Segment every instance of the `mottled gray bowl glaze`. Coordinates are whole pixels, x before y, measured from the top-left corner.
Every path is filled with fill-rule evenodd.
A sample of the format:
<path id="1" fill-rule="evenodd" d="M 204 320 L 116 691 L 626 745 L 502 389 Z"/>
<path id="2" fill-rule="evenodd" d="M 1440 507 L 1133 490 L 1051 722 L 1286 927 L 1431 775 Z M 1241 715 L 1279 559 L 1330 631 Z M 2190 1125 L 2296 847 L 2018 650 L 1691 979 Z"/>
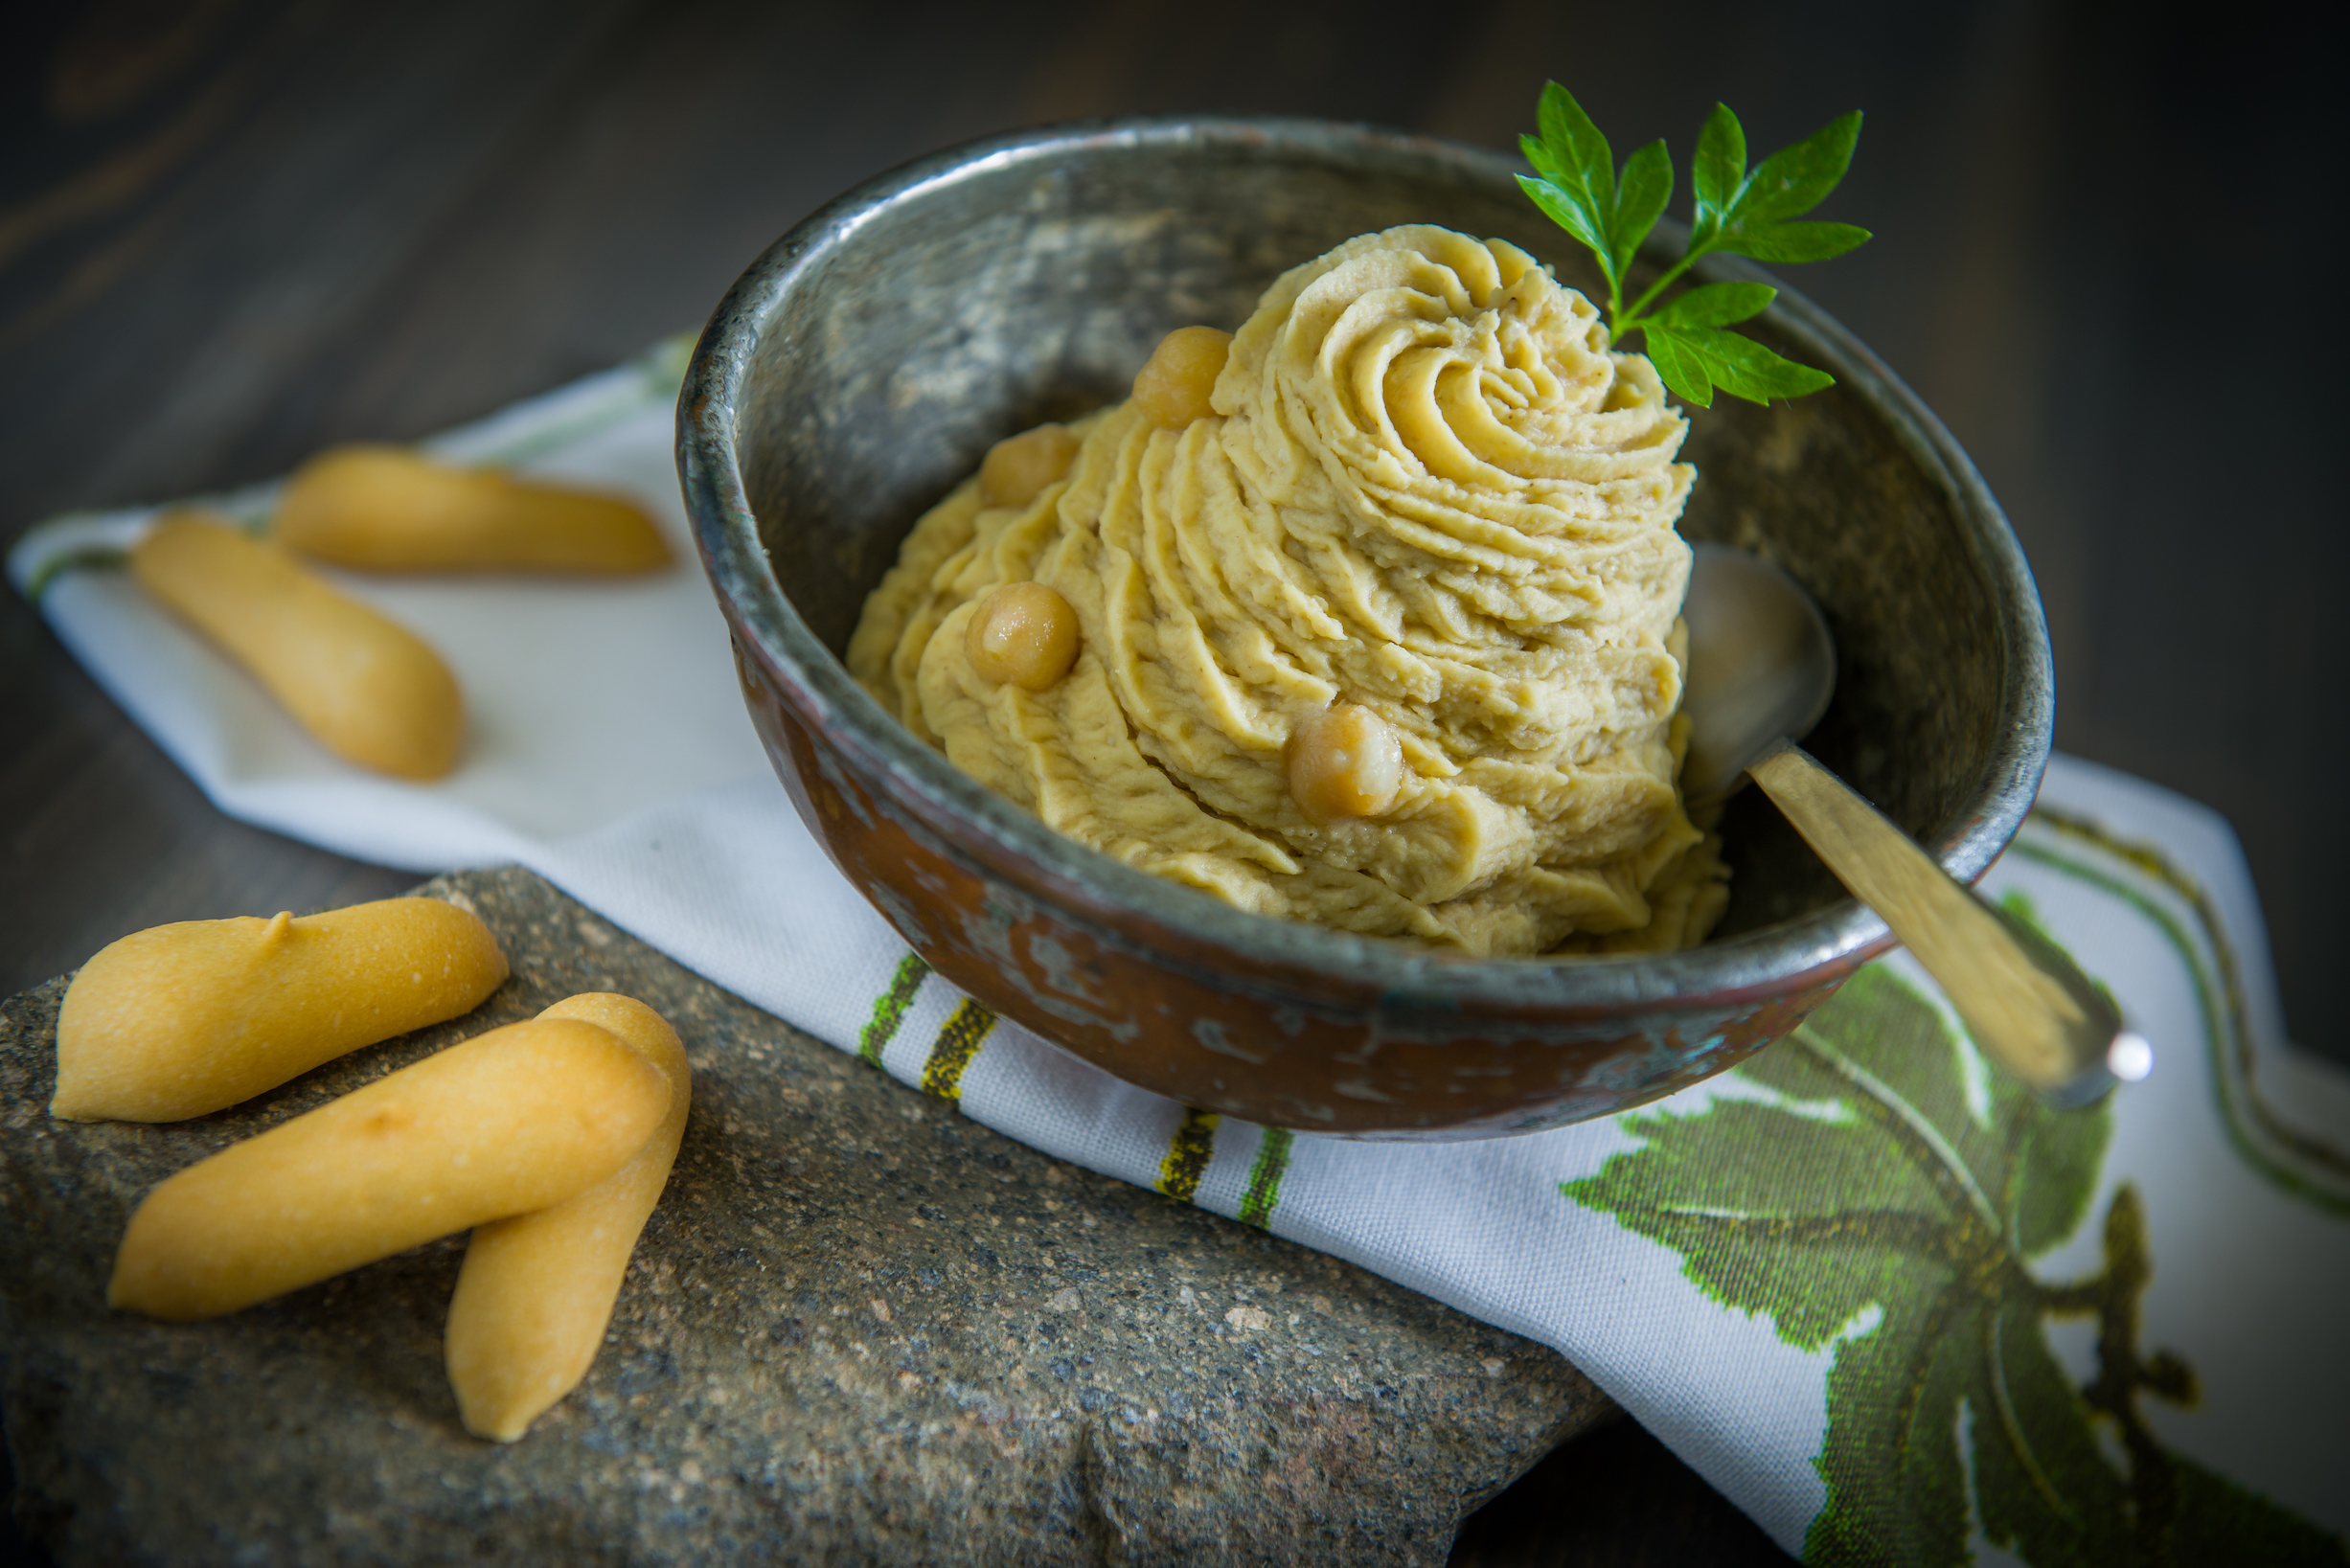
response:
<path id="1" fill-rule="evenodd" d="M 1419 220 L 1515 241 L 1593 292 L 1586 260 L 1518 193 L 1506 156 L 1429 139 L 1299 120 L 1208 119 L 1076 125 L 978 142 L 884 173 L 832 203 L 777 241 L 726 295 L 700 340 L 679 404 L 678 461 L 702 556 L 731 625 L 745 699 L 795 806 L 843 871 L 936 969 L 991 1008 L 1124 1079 L 1202 1108 L 1263 1123 L 1361 1136 L 1463 1139 L 1551 1126 L 1639 1104 L 1721 1070 L 1791 1028 L 1890 940 L 1752 790 L 1733 801 L 1723 826 L 1735 873 L 1731 912 L 1714 941 L 1681 954 L 1596 960 L 1479 961 L 1251 916 L 1080 848 L 979 786 L 902 729 L 849 678 L 838 654 L 909 525 L 1005 434 L 1116 399 L 1162 332 L 1192 322 L 1236 327 L 1276 275 L 1357 233 Z M 1842 657 L 1837 699 L 1811 747 L 1969 881 L 2009 842 L 2036 793 L 2051 737 L 2051 664 L 2038 597 L 2014 535 L 1972 465 L 1932 416 L 1864 348 L 1800 297 L 1783 291 L 1757 335 L 1837 376 L 1837 387 L 1791 405 L 1696 410 L 1685 454 L 1701 471 L 1683 531 L 1753 549 L 1790 570 L 1823 604 Z"/>

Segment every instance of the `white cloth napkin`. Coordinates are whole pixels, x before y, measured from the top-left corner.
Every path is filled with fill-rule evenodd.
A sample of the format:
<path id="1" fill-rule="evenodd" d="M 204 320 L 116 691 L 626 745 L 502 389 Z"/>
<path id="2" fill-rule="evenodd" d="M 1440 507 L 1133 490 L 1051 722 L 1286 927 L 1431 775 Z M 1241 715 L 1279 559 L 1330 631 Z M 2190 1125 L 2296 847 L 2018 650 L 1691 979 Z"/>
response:
<path id="1" fill-rule="evenodd" d="M 2116 773 L 2059 757 L 2032 822 L 1986 881 L 2070 948 L 2159 1052 L 2154 1078 L 2074 1118 L 2044 1113 L 1985 1066 L 1946 1004 L 1904 954 L 1871 967 L 1800 1032 L 1749 1065 L 1642 1111 L 1522 1139 L 1437 1147 L 1370 1145 L 1218 1121 L 1123 1084 L 975 1007 L 924 968 L 813 845 L 774 780 L 739 701 L 722 621 L 692 557 L 670 453 L 682 341 L 426 444 L 444 456 L 627 489 L 658 516 L 681 556 L 667 575 L 625 583 L 337 578 L 438 646 L 467 690 L 471 728 L 460 769 L 428 786 L 362 775 L 321 753 L 241 675 L 108 568 L 151 512 L 69 515 L 28 533 L 8 566 L 76 656 L 227 813 L 355 856 L 424 872 L 516 860 L 709 979 L 1035 1148 L 1335 1254 L 1562 1352 L 1791 1550 L 1820 1561 L 2350 1561 L 2350 1354 L 2339 1327 L 2350 1289 L 2350 1078 L 2286 1046 L 2250 878 L 2228 828 L 2204 809 Z M 1212 1330 L 1284 1341 L 1292 1326 L 1261 1305 L 1200 1303 Z M 248 523 L 266 515 L 270 486 L 212 500 Z"/>

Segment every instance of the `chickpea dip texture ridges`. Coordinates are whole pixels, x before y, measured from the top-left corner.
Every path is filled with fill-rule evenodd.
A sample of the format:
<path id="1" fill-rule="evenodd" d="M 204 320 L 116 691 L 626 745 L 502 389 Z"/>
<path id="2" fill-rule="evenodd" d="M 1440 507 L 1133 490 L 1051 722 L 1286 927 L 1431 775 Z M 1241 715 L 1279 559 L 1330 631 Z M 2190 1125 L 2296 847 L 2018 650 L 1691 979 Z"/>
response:
<path id="1" fill-rule="evenodd" d="M 851 670 L 892 712 L 961 768 L 1080 843 L 1256 912 L 1497 956 L 1677 947 L 1701 940 L 1727 901 L 1718 841 L 1689 821 L 1674 783 L 1685 744 L 1678 618 L 1693 557 L 1675 528 L 1696 473 L 1674 459 L 1688 429 L 1645 356 L 1612 352 L 1592 305 L 1508 243 L 1416 225 L 1360 237 L 1282 277 L 1223 351 L 1196 328 L 1173 334 L 1125 402 L 1068 428 L 1031 432 L 923 517 L 867 606 L 848 650 Z M 1074 616 L 1076 653 L 1048 682 L 1007 677 L 991 624 L 1023 582 L 1051 588 Z"/>

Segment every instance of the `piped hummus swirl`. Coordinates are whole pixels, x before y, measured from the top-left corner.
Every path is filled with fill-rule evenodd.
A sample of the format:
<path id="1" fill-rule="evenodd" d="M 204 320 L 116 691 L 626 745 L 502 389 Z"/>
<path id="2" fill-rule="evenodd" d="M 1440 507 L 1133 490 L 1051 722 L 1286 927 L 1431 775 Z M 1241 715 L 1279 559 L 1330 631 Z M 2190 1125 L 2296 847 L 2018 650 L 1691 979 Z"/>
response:
<path id="1" fill-rule="evenodd" d="M 1675 528 L 1695 472 L 1674 459 L 1687 429 L 1644 356 L 1613 352 L 1591 305 L 1513 246 L 1418 225 L 1358 238 L 1280 278 L 1232 341 L 1206 413 L 1172 427 L 1136 398 L 1084 420 L 1066 473 L 1009 505 L 968 481 L 921 520 L 866 608 L 850 648 L 851 669 L 883 704 L 971 775 L 1083 844 L 1262 913 L 1497 955 L 1688 944 L 1704 935 L 1726 898 L 1717 848 L 1679 807 L 1677 622 L 1693 557 Z M 1401 776 L 1377 815 L 1327 818 L 1293 798 L 1286 750 L 1312 719 L 1342 709 L 1375 716 L 1401 747 Z M 971 665 L 971 619 L 1005 583 L 1049 586 L 1073 609 L 1081 646 L 1067 672 L 1042 691 L 982 676 Z"/>

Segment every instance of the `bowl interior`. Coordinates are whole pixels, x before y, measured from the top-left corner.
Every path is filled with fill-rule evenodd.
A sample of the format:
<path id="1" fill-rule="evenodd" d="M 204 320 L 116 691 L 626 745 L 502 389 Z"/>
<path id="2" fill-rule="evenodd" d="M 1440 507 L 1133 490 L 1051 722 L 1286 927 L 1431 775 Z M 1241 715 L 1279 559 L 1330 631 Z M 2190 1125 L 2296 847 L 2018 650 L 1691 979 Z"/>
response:
<path id="1" fill-rule="evenodd" d="M 1078 134 L 929 168 L 878 199 L 843 198 L 828 242 L 810 251 L 760 333 L 734 407 L 743 489 L 783 594 L 835 657 L 911 524 L 1006 434 L 1116 400 L 1162 333 L 1192 322 L 1235 328 L 1279 273 L 1360 232 L 1426 221 L 1519 244 L 1588 294 L 1600 289 L 1586 257 L 1515 189 L 1508 159 L 1444 144 L 1337 127 L 1220 128 Z M 1682 532 L 1752 549 L 1787 568 L 1820 602 L 1839 648 L 1838 691 L 1810 748 L 1925 844 L 1976 873 L 1999 845 L 1978 845 L 1987 807 L 2021 769 L 2026 804 L 2045 753 L 2045 715 L 2017 693 L 2044 648 L 2013 646 L 2040 623 L 2005 524 L 1952 445 L 1867 353 L 1804 303 L 1785 295 L 1754 334 L 1839 376 L 1837 388 L 1765 409 L 1723 397 L 1693 418 L 1684 458 L 1700 469 Z M 1751 789 L 1733 799 L 1723 824 L 1735 880 L 1723 936 L 1755 931 L 1849 901 L 1776 812 Z"/>

